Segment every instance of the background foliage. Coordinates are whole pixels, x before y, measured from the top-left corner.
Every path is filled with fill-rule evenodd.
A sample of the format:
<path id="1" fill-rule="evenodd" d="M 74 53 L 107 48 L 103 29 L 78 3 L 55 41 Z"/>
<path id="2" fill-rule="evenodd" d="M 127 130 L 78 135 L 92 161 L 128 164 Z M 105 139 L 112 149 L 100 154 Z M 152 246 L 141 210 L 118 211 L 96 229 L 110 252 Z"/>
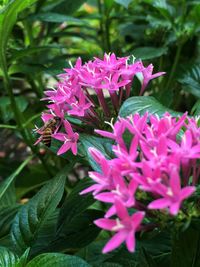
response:
<path id="1" fill-rule="evenodd" d="M 90 145 L 98 147 L 104 154 L 108 154 L 110 144 L 95 137 L 82 136 L 80 147 L 81 154 L 76 158 L 69 153 L 59 158 L 55 155 L 56 143 L 52 143 L 51 152 L 42 147 L 38 148 L 33 145 L 35 138 L 32 131 L 35 123 L 40 124 L 40 114 L 46 108 L 41 100 L 45 89 L 55 84 L 57 74 L 61 73 L 62 69 L 69 66 L 68 60 L 74 61 L 80 55 L 84 61 L 96 56 L 102 57 L 104 52 L 114 52 L 119 56 L 132 55 L 143 60 L 146 64 L 153 63 L 156 71 L 167 71 L 166 76 L 162 79 L 157 79 L 150 84 L 145 97 L 133 97 L 126 101 L 120 111 L 120 115 L 124 116 L 137 112 L 144 113 L 147 109 L 154 113 L 162 114 L 167 110 L 175 112 L 188 112 L 197 116 L 200 112 L 200 65 L 199 57 L 200 5 L 199 1 L 185 0 L 104 0 L 75 0 L 0 0 L 0 8 L 0 147 L 0 207 L 0 266 L 100 266 L 104 267 L 137 266 L 173 266 L 200 266 L 199 259 L 200 248 L 199 239 L 199 223 L 192 222 L 190 227 L 178 237 L 168 229 L 161 232 L 157 230 L 139 237 L 139 244 L 135 254 L 128 253 L 123 247 L 109 254 L 102 255 L 101 250 L 107 239 L 107 234 L 101 231 L 91 222 L 102 215 L 103 207 L 96 203 L 90 195 L 80 197 L 79 192 L 92 182 L 88 179 L 81 180 L 80 169 L 83 164 L 88 171 L 90 165 L 95 169 L 95 164 L 86 152 Z M 134 94 L 138 94 L 137 89 Z"/>

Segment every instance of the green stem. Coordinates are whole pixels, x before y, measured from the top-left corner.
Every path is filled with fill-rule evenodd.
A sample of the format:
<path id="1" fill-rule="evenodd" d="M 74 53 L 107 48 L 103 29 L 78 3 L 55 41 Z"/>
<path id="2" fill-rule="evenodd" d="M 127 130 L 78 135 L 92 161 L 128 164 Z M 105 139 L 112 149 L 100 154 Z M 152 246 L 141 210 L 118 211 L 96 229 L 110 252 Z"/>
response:
<path id="1" fill-rule="evenodd" d="M 109 15 L 110 14 L 106 15 L 105 22 L 105 35 L 106 39 L 105 37 L 106 41 L 106 52 L 110 52 L 111 48 L 110 41 L 110 22 Z"/>
<path id="2" fill-rule="evenodd" d="M 176 53 L 175 58 L 170 74 L 166 87 L 166 89 L 167 91 L 170 87 L 173 80 L 176 69 L 179 61 L 180 55 L 182 49 L 183 43 L 181 43 L 180 45 L 179 43 Z"/>
<path id="3" fill-rule="evenodd" d="M 20 132 L 25 142 L 31 149 L 34 154 L 36 154 L 42 163 L 45 169 L 49 176 L 51 176 L 51 174 L 48 167 L 46 163 L 40 154 L 37 153 L 37 149 L 33 146 L 33 139 L 30 132 L 25 128 L 24 129 L 23 125 L 25 122 L 23 115 L 18 108 L 12 89 L 12 88 L 8 74 L 7 69 L 7 63 L 5 53 L 4 54 L 2 50 L 2 53 L 0 53 L 0 59 L 3 76 L 3 80 L 4 86 L 7 92 L 10 99 L 11 103 L 12 110 L 14 114 L 17 126 L 17 128 Z"/>
<path id="4" fill-rule="evenodd" d="M 10 125 L 0 124 L 0 128 L 11 129 L 16 129 L 17 127 L 18 126 Z"/>
<path id="5" fill-rule="evenodd" d="M 98 7 L 98 8 L 100 16 L 99 26 L 100 28 L 101 38 L 102 48 L 104 52 L 105 50 L 105 41 L 104 34 L 104 30 L 103 15 L 104 17 L 103 12 L 102 4 L 101 0 L 99 0 L 97 1 Z"/>

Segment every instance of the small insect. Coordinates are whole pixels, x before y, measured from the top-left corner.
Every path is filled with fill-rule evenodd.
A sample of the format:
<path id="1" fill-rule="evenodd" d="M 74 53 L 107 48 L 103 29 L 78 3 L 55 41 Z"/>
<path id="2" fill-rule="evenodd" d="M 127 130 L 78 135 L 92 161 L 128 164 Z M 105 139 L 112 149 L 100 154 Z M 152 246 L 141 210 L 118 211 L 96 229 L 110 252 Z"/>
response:
<path id="1" fill-rule="evenodd" d="M 39 129 L 38 128 L 37 132 L 42 135 L 41 136 L 35 144 L 36 144 L 42 141 L 45 146 L 50 147 L 51 143 L 51 138 L 52 134 L 60 128 L 61 121 L 59 117 L 55 117 L 49 120 Z"/>

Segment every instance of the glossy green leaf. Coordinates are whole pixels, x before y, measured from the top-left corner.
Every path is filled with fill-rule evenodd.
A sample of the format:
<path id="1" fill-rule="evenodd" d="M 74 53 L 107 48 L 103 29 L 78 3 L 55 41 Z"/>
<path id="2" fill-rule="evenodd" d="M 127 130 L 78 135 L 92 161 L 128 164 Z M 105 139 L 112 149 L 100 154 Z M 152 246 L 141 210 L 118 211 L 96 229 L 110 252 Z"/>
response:
<path id="1" fill-rule="evenodd" d="M 131 0 L 114 0 L 115 2 L 125 7 L 126 8 L 128 8 L 129 4 L 133 1 Z"/>
<path id="2" fill-rule="evenodd" d="M 200 64 L 195 64 L 197 65 L 193 65 L 186 69 L 182 71 L 182 72 L 179 78 L 178 79 L 179 82 L 183 85 L 183 89 L 188 92 L 199 98 L 200 98 Z"/>
<path id="3" fill-rule="evenodd" d="M 11 238 L 17 252 L 22 253 L 29 247 L 33 247 L 37 242 L 37 240 L 41 234 L 41 230 L 43 226 L 47 221 L 49 217 L 55 210 L 63 194 L 64 190 L 65 181 L 67 173 L 67 168 L 64 168 L 61 172 L 56 175 L 55 178 L 50 181 L 26 204 L 19 210 L 12 225 L 11 232 Z"/>
<path id="4" fill-rule="evenodd" d="M 138 59 L 144 60 L 156 58 L 161 56 L 167 53 L 167 48 L 165 47 L 141 47 L 134 49 L 132 52 L 133 55 Z"/>
<path id="5" fill-rule="evenodd" d="M 59 253 L 45 253 L 47 254 L 42 254 L 38 256 L 29 262 L 26 266 L 27 267 L 65 267 L 63 266 L 70 267 L 76 267 L 74 266 L 81 267 L 91 267 L 89 264 L 82 259 L 76 256 L 67 255 Z"/>
<path id="6" fill-rule="evenodd" d="M 20 207 L 20 205 L 14 205 L 10 206 L 6 206 L 2 208 L 1 206 L 0 215 L 0 237 L 2 237 L 8 234 L 10 230 L 11 225 L 16 214 Z"/>
<path id="7" fill-rule="evenodd" d="M 19 259 L 18 256 L 11 251 L 4 247 L 0 247 L 0 266 L 5 267 L 16 267 L 18 260 Z"/>
<path id="8" fill-rule="evenodd" d="M 51 12 L 46 12 L 44 13 L 39 13 L 35 15 L 30 17 L 30 20 L 38 20 L 48 22 L 58 23 L 69 22 L 77 23 L 82 24 L 85 22 L 81 20 L 73 17 L 57 13 Z"/>
<path id="9" fill-rule="evenodd" d="M 199 101 L 198 99 L 192 108 L 192 111 L 191 111 L 194 116 L 196 116 L 200 115 L 200 98 Z"/>
<path id="10" fill-rule="evenodd" d="M 108 159 L 110 159 L 112 156 L 112 140 L 104 138 L 96 137 L 95 137 L 91 135 L 82 134 L 81 136 L 80 134 L 80 142 L 82 145 L 82 151 L 88 160 L 90 164 L 94 170 L 98 171 L 100 170 L 99 166 L 94 160 L 88 151 L 89 147 L 93 147 L 97 149 Z"/>
<path id="11" fill-rule="evenodd" d="M 94 209 L 89 209 L 78 215 L 73 217 L 70 221 L 68 217 L 66 220 L 67 221 L 62 224 L 62 226 L 56 234 L 56 236 L 54 240 L 50 243 L 49 242 L 48 249 L 50 251 L 62 251 L 68 249 L 78 249 L 83 247 L 87 245 L 93 241 L 98 235 L 101 230 L 101 229 L 96 226 L 93 222 L 95 220 L 99 218 L 102 218 L 104 214 L 102 211 Z"/>
<path id="12" fill-rule="evenodd" d="M 128 99 L 125 101 L 120 109 L 119 116 L 124 117 L 126 117 L 132 114 L 138 113 L 141 115 L 142 115 L 146 112 L 148 112 L 150 114 L 157 114 L 158 116 L 162 116 L 165 112 L 169 112 L 171 115 L 176 116 L 181 115 L 181 113 L 174 111 L 164 106 L 160 103 L 153 97 L 149 96 L 135 96 L 137 97 L 132 97 Z"/>
<path id="13" fill-rule="evenodd" d="M 60 210 L 60 213 L 58 223 L 58 229 L 63 226 L 61 224 L 72 221 L 75 217 L 82 213 L 91 205 L 95 202 L 94 198 L 91 194 L 81 195 L 80 196 L 80 192 L 87 188 L 93 184 L 91 179 L 89 178 L 85 178 L 79 182 L 73 189 L 69 195 L 67 195 L 64 203 Z"/>
<path id="14" fill-rule="evenodd" d="M 30 250 L 30 248 L 28 248 L 19 259 L 15 267 L 25 267 L 27 262 L 28 262 L 28 258 Z"/>
<path id="15" fill-rule="evenodd" d="M 0 184 L 0 205 L 1 207 L 6 205 L 6 206 L 10 204 L 11 206 L 13 203 L 13 201 L 9 203 L 9 201 L 8 201 L 10 196 L 13 192 L 12 190 L 10 193 L 8 191 L 15 179 L 32 158 L 34 156 L 30 156 L 19 166 L 13 174 L 12 174 Z M 9 194 L 10 195 L 8 196 L 6 196 L 7 191 Z"/>

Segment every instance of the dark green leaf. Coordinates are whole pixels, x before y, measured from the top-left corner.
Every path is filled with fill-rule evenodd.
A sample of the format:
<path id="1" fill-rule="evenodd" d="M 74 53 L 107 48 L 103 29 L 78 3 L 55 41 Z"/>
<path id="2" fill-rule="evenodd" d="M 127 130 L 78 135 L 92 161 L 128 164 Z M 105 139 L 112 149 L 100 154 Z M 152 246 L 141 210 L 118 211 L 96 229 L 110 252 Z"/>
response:
<path id="1" fill-rule="evenodd" d="M 76 249 L 81 248 L 87 245 L 93 241 L 97 236 L 101 230 L 100 228 L 96 227 L 93 221 L 101 217 L 105 214 L 101 211 L 97 210 L 87 210 L 82 213 L 76 216 L 73 216 L 73 219 L 69 221 L 67 218 L 66 222 L 62 225 L 62 227 L 56 234 L 56 238 L 47 247 L 48 251 L 62 251 L 68 249 Z"/>
<path id="2" fill-rule="evenodd" d="M 74 13 L 85 1 L 86 0 L 75 0 L 77 1 L 71 0 L 59 0 L 55 1 L 51 1 L 49 5 L 49 3 L 42 9 L 45 11 L 49 11 L 53 10 L 53 12 L 61 13 L 66 15 L 70 15 Z"/>
<path id="3" fill-rule="evenodd" d="M 65 267 L 63 266 L 70 267 L 90 267 L 90 265 L 80 258 L 75 256 L 67 255 L 59 253 L 46 253 L 38 256 L 29 262 L 26 266 L 27 267 Z"/>
<path id="4" fill-rule="evenodd" d="M 3 207 L 3 209 L 1 206 L 0 215 L 0 237 L 2 237 L 8 234 L 9 233 L 12 222 L 20 206 L 18 205 L 13 205 L 12 207 L 8 206 Z"/>
<path id="5" fill-rule="evenodd" d="M 185 72 L 183 69 L 182 73 L 178 79 L 179 82 L 183 85 L 183 89 L 188 92 L 200 98 L 200 64 L 195 64 L 197 65 L 193 65 L 186 69 Z"/>
<path id="6" fill-rule="evenodd" d="M 139 258 L 139 266 L 148 267 L 158 267 L 157 263 L 153 260 L 152 256 L 143 248 L 141 248 Z"/>
<path id="7" fill-rule="evenodd" d="M 67 174 L 67 168 L 65 168 L 42 188 L 30 201 L 21 208 L 16 216 L 14 221 L 12 225 L 11 234 L 12 241 L 16 251 L 22 253 L 29 247 L 33 247 L 39 237 L 40 232 L 42 227 L 49 217 L 54 211 L 60 200 L 63 194 L 66 176 Z"/>
<path id="8" fill-rule="evenodd" d="M 90 135 L 82 134 L 80 137 L 80 141 L 82 145 L 83 152 L 87 158 L 90 164 L 94 170 L 98 171 L 100 170 L 99 166 L 93 159 L 88 150 L 90 148 L 88 147 L 93 147 L 97 149 L 108 159 L 110 159 L 112 156 L 112 140 L 111 140 L 104 138 L 95 137 Z"/>
<path id="9" fill-rule="evenodd" d="M 142 115 L 146 112 L 150 113 L 151 114 L 157 114 L 158 116 L 162 116 L 165 112 L 169 112 L 171 115 L 176 116 L 181 115 L 181 113 L 174 111 L 164 106 L 160 103 L 153 97 L 149 96 L 135 96 L 137 97 L 132 97 L 128 99 L 125 101 L 120 109 L 119 116 L 124 117 L 126 117 L 132 114 L 138 113 L 141 115 Z"/>
<path id="10" fill-rule="evenodd" d="M 190 228 L 183 232 L 178 233 L 174 238 L 173 243 L 172 250 L 171 267 L 175 267 L 179 266 L 184 267 L 193 266 L 191 267 L 196 267 L 200 266 L 200 234 L 199 230 L 196 230 L 191 227 Z"/>
<path id="11" fill-rule="evenodd" d="M 68 222 L 72 221 L 75 217 L 84 212 L 86 208 L 87 208 L 95 202 L 94 198 L 91 194 L 81 195 L 80 194 L 81 191 L 88 187 L 92 185 L 92 180 L 88 178 L 84 178 L 84 179 L 80 181 L 77 185 L 67 197 L 61 209 L 60 210 L 60 214 L 58 224 L 58 228 L 62 227 L 62 224 Z"/>
<path id="12" fill-rule="evenodd" d="M 192 109 L 192 111 L 191 111 L 194 116 L 200 115 L 200 98 L 199 101 L 198 99 Z"/>
<path id="13" fill-rule="evenodd" d="M 132 52 L 132 53 L 136 58 L 144 60 L 156 58 L 161 56 L 167 53 L 167 48 L 165 47 L 141 47 L 134 49 Z"/>

